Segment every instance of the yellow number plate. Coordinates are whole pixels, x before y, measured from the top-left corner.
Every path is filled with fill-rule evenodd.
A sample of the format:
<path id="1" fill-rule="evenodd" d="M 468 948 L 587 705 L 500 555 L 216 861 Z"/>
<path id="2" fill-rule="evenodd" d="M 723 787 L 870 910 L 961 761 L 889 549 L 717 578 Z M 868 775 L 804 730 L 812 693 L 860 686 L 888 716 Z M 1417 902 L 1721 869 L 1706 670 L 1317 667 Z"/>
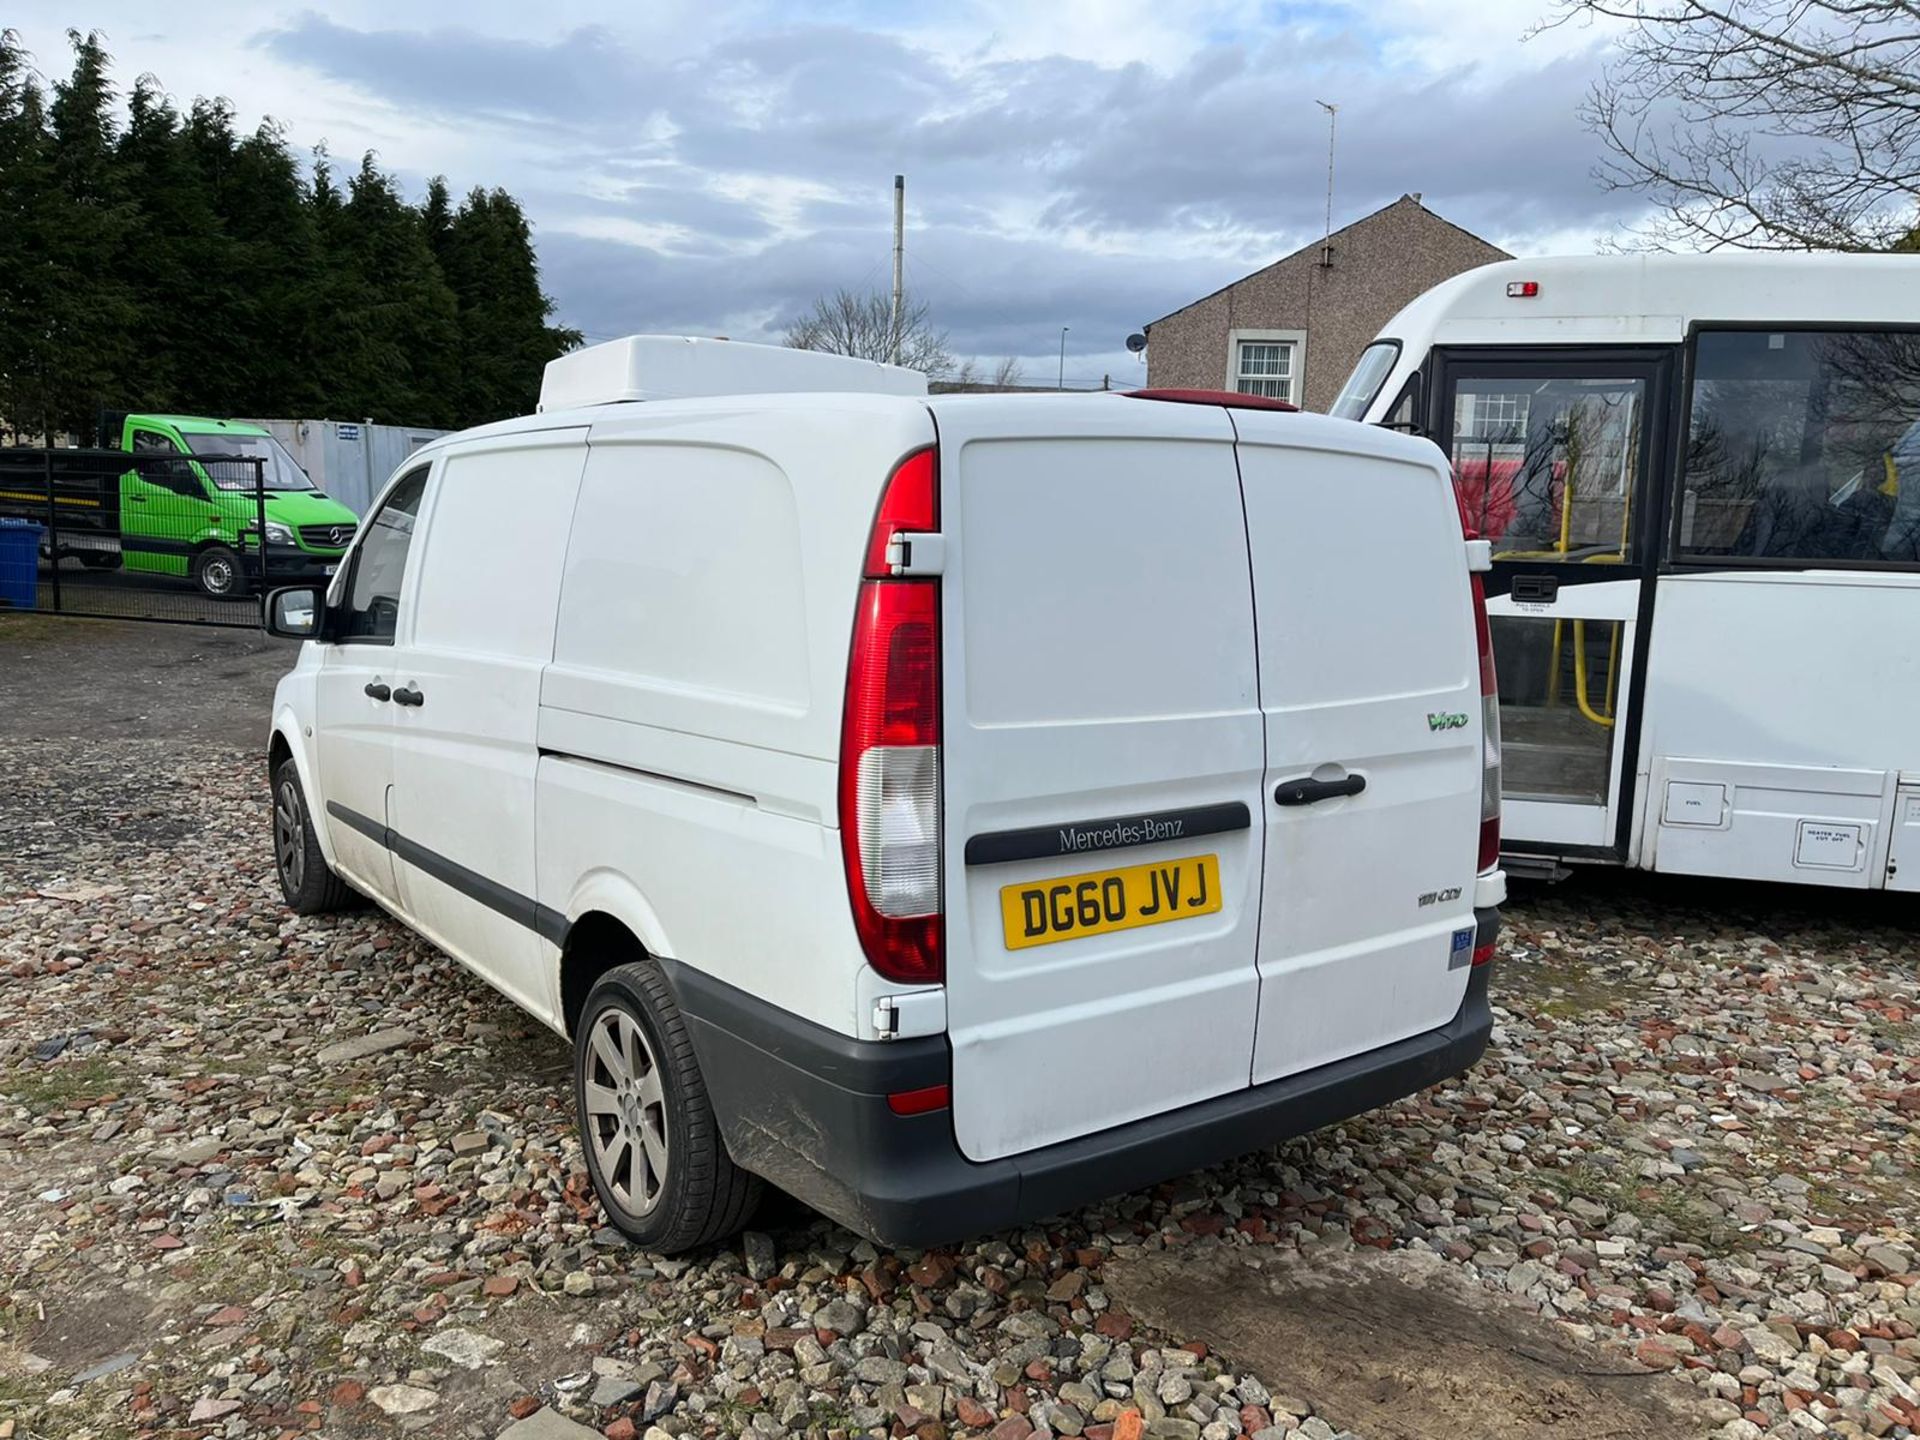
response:
<path id="1" fill-rule="evenodd" d="M 1209 854 L 1121 869 L 1087 873 L 1003 887 L 1000 893 L 1005 944 L 1011 950 L 1215 913 L 1221 908 L 1218 856 Z"/>

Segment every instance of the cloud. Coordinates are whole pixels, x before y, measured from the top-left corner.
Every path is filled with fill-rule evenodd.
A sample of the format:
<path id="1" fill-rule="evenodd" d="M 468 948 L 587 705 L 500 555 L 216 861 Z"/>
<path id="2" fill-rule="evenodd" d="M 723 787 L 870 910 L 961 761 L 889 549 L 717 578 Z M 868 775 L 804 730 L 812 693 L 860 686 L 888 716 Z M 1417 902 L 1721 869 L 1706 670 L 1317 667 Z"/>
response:
<path id="1" fill-rule="evenodd" d="M 1281 60 L 1277 45 L 1255 54 L 1204 55 L 1173 75 L 1129 78 L 1125 122 L 1095 128 L 1055 176 L 1056 196 L 1045 214 L 1050 223 L 1107 229 L 1196 227 L 1259 236 L 1312 230 L 1323 211 L 1327 160 L 1325 111 L 1277 101 L 1273 79 Z M 1537 70 L 1494 79 L 1467 65 L 1426 79 L 1383 85 L 1346 66 L 1307 76 L 1306 92 L 1339 104 L 1335 172 L 1338 197 L 1363 197 L 1362 209 L 1417 190 L 1469 228 L 1508 233 L 1605 219 L 1617 202 L 1593 185 L 1588 162 L 1594 150 L 1571 109 L 1594 75 L 1589 58 L 1554 60 Z M 1355 213 L 1349 199 L 1335 223 Z"/>
<path id="2" fill-rule="evenodd" d="M 1083 368 L 1131 365 L 1119 346 L 1129 330 L 1313 239 L 1325 204 L 1326 118 L 1316 99 L 1339 103 L 1335 225 L 1417 190 L 1434 210 L 1510 249 L 1529 250 L 1529 236 L 1588 237 L 1612 229 L 1622 203 L 1591 180 L 1595 148 L 1573 109 L 1597 71 L 1599 35 L 1557 31 L 1533 49 L 1518 43 L 1532 0 L 1490 0 L 1472 48 L 1388 28 L 1378 9 L 1340 0 L 1285 5 L 1219 0 L 1194 8 L 1119 1 L 971 0 L 909 28 L 869 4 L 838 5 L 833 23 L 768 25 L 759 14 L 718 8 L 704 35 L 682 26 L 671 45 L 654 45 L 613 17 L 520 34 L 490 14 L 491 29 L 358 24 L 310 11 L 254 37 L 250 48 L 286 69 L 355 95 L 395 125 L 461 138 L 473 157 L 466 183 L 506 184 L 527 200 L 562 317 L 596 335 L 646 328 L 769 337 L 820 292 L 885 283 L 891 174 L 909 174 L 909 278 L 964 354 L 1048 356 L 1063 324 Z M 1451 37 L 1458 7 L 1412 0 L 1393 19 Z M 406 169 L 409 158 L 387 142 L 382 159 Z"/>
<path id="3" fill-rule="evenodd" d="M 257 34 L 251 43 L 286 63 L 352 84 L 384 102 L 445 117 L 506 126 L 592 124 L 606 116 L 609 96 L 625 101 L 635 76 L 636 56 L 603 26 L 580 27 L 545 45 L 444 27 L 428 30 L 354 29 L 309 10 L 288 25 Z"/>

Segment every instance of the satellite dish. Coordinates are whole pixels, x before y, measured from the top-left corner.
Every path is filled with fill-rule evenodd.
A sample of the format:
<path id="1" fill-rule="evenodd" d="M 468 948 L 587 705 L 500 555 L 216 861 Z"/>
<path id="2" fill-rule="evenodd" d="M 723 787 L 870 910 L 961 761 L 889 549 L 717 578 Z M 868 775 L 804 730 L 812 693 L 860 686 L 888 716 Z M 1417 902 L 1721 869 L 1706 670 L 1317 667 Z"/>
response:
<path id="1" fill-rule="evenodd" d="M 1138 355 L 1147 348 L 1147 338 L 1144 333 L 1136 332 L 1128 336 L 1125 343 L 1127 350 Z"/>

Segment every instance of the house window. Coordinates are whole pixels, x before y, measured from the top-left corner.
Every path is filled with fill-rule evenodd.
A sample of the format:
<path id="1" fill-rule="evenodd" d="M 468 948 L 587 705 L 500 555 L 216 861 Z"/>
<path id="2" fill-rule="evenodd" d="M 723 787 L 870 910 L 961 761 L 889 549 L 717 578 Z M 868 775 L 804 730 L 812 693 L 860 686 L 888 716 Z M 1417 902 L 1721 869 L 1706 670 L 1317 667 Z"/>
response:
<path id="1" fill-rule="evenodd" d="M 1236 330 L 1231 333 L 1228 388 L 1239 392 L 1299 403 L 1302 391 L 1302 368 L 1305 332 Z"/>
<path id="2" fill-rule="evenodd" d="M 1530 395 L 1514 392 L 1488 392 L 1471 396 L 1471 409 L 1461 433 L 1462 438 L 1496 442 L 1524 440 L 1530 409 Z"/>

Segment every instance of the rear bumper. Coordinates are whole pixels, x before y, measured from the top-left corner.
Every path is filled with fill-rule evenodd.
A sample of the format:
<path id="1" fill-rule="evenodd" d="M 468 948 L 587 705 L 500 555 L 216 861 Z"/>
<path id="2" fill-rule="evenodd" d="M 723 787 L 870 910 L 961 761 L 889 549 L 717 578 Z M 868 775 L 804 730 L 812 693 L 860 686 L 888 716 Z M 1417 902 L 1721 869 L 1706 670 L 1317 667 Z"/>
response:
<path id="1" fill-rule="evenodd" d="M 971 1163 L 957 1149 L 948 1111 L 902 1118 L 889 1110 L 887 1095 L 949 1082 L 952 1062 L 945 1037 L 864 1043 L 823 1029 L 671 961 L 666 968 L 689 1025 L 709 1093 L 733 1159 L 828 1216 L 885 1244 L 922 1246 L 1003 1229 L 1228 1160 L 1394 1101 L 1465 1071 L 1483 1054 L 1492 1030 L 1487 966 L 1473 969 L 1460 1010 L 1446 1026 L 1333 1064 L 1056 1145 L 987 1163 Z M 1497 936 L 1498 911 L 1477 910 L 1479 947 Z"/>

